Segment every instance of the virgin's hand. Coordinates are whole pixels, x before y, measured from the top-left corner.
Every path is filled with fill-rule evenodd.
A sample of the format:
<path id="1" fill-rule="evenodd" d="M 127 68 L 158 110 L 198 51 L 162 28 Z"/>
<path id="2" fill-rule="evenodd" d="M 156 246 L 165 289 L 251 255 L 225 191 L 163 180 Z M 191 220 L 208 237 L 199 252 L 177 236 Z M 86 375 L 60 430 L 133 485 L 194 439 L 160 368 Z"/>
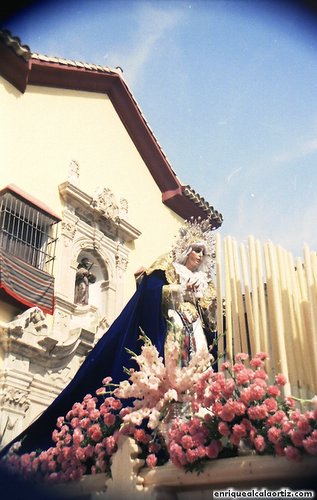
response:
<path id="1" fill-rule="evenodd" d="M 198 289 L 198 280 L 197 280 L 194 282 L 190 282 L 190 280 L 189 279 L 186 285 L 186 291 L 196 292 Z"/>

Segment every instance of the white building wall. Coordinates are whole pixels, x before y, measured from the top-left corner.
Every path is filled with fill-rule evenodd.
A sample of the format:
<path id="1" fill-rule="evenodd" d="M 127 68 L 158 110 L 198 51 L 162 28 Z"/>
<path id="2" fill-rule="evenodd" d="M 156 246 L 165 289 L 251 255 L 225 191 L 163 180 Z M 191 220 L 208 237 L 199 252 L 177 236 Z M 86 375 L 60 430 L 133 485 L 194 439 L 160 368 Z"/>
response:
<path id="1" fill-rule="evenodd" d="M 119 313 L 135 290 L 134 273 L 142 266 L 149 266 L 159 254 L 167 252 L 182 219 L 162 204 L 160 191 L 115 110 L 107 95 L 30 86 L 23 95 L 0 76 L 0 189 L 10 184 L 15 184 L 29 195 L 43 202 L 61 217 L 58 234 L 59 238 L 54 271 L 56 300 L 54 316 L 44 314 L 33 308 L 22 313 L 4 302 L 1 303 L 0 326 L 0 436 L 4 445 L 33 421 L 70 381 L 89 351 Z M 106 224 L 89 225 L 78 214 L 75 207 L 64 198 L 59 188 L 66 183 L 75 186 L 82 194 L 83 200 L 96 200 L 98 195 L 104 191 L 112 193 L 119 209 L 124 211 L 124 227 L 119 238 L 107 234 Z M 91 299 L 88 306 L 74 305 L 74 284 L 78 259 L 86 254 L 94 260 L 98 277 L 97 283 L 91 286 Z M 97 204 L 94 210 L 102 219 L 102 207 Z M 83 214 L 92 205 L 82 203 Z M 78 168 L 78 173 L 72 172 L 74 166 Z"/>

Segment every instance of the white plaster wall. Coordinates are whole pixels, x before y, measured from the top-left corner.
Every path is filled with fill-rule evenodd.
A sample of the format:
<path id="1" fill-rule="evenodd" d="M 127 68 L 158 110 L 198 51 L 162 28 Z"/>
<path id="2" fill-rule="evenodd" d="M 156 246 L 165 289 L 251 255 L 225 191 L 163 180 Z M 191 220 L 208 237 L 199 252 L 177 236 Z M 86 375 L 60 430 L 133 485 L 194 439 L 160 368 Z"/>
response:
<path id="1" fill-rule="evenodd" d="M 118 201 L 122 198 L 127 198 L 129 205 L 129 221 L 143 233 L 131 247 L 124 294 L 126 302 L 135 289 L 133 274 L 141 265 L 149 266 L 156 257 L 170 248 L 170 244 L 181 220 L 178 216 L 162 204 L 160 191 L 135 147 L 107 95 L 30 86 L 23 95 L 10 84 L 0 77 L 0 105 L 1 109 L 0 132 L 0 153 L 1 187 L 13 183 L 48 205 L 61 215 L 61 206 L 58 191 L 58 185 L 67 180 L 68 167 L 71 160 L 76 160 L 80 167 L 80 182 L 79 187 L 91 195 L 97 186 L 110 188 Z"/>

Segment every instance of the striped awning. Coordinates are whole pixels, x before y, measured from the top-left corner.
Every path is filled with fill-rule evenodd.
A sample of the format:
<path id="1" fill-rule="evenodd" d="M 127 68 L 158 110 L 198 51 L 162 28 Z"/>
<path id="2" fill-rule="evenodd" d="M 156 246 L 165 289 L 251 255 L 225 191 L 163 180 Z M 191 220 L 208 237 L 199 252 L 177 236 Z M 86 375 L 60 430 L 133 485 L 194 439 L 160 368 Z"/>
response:
<path id="1" fill-rule="evenodd" d="M 20 302 L 30 307 L 37 306 L 46 313 L 53 314 L 54 308 L 54 277 L 41 270 L 34 267 L 15 256 L 0 249 L 0 288 L 4 289 L 6 293 Z"/>

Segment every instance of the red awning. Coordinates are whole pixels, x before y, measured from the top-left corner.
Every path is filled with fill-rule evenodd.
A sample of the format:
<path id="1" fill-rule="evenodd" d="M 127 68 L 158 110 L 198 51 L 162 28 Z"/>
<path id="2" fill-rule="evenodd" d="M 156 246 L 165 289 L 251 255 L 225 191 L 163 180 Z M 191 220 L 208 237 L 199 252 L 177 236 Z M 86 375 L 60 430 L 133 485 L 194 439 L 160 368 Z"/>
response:
<path id="1" fill-rule="evenodd" d="M 0 288 L 3 288 L 5 292 L 20 302 L 30 307 L 38 306 L 44 313 L 53 314 L 54 310 L 54 277 L 41 270 L 34 267 L 22 260 L 6 252 L 0 251 Z"/>

